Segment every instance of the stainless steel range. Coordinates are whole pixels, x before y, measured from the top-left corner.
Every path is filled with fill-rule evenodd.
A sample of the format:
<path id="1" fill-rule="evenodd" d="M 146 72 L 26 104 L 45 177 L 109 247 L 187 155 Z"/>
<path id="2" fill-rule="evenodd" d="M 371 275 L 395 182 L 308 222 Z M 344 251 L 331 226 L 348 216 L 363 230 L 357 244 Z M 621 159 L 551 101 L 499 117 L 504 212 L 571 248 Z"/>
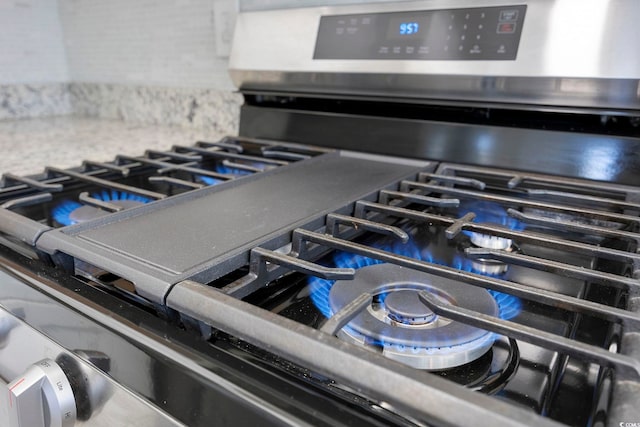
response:
<path id="1" fill-rule="evenodd" d="M 45 168 L 42 174 L 26 177 L 4 174 L 0 189 L 0 376 L 6 381 L 2 409 L 11 426 L 259 424 L 264 425 L 640 425 L 640 156 L 640 60 L 634 26 L 640 10 L 637 1 L 603 1 L 587 6 L 575 1 L 433 1 L 242 12 L 237 24 L 229 72 L 245 97 L 239 136 L 117 158 L 104 164 L 88 161 L 74 169 Z"/>

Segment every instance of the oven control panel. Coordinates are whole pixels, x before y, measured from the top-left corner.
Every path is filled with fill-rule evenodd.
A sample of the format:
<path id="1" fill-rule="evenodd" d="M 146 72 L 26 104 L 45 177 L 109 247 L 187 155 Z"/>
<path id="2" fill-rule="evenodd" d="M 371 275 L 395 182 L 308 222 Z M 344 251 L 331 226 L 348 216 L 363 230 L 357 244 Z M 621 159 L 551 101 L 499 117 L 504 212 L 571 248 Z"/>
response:
<path id="1" fill-rule="evenodd" d="M 517 53 L 526 10 L 526 5 L 509 6 L 396 12 L 321 16 L 315 50 L 314 59 L 368 60 L 516 60 Z"/>

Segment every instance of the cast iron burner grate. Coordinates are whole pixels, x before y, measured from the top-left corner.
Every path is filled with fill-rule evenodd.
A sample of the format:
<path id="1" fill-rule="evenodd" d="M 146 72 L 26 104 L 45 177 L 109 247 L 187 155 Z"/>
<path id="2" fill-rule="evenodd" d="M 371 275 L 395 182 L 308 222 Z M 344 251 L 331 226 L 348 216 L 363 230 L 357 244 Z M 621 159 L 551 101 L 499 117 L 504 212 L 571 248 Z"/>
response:
<path id="1" fill-rule="evenodd" d="M 139 157 L 120 156 L 110 163 L 85 162 L 81 168 L 65 170 L 50 167 L 41 175 L 26 178 L 5 174 L 0 187 L 0 243 L 13 249 L 31 248 L 33 257 L 41 256 L 93 282 L 93 268 L 126 283 L 129 272 L 137 278 L 128 291 L 141 299 L 150 298 L 160 314 L 190 324 L 200 322 L 200 331 L 216 328 L 361 394 L 364 401 L 377 402 L 408 420 L 442 419 L 452 423 L 470 418 L 491 420 L 491 424 L 546 424 L 540 413 L 570 424 L 589 424 L 597 414 L 608 413 L 609 420 L 638 415 L 634 400 L 640 391 L 640 345 L 635 342 L 640 325 L 637 309 L 640 286 L 640 188 L 463 165 L 389 161 L 369 155 L 325 151 L 285 144 L 227 138 L 217 143 L 199 143 L 192 147 L 177 146 L 166 152 L 150 151 Z M 123 227 L 152 213 L 158 216 L 186 205 L 207 213 L 219 195 L 233 201 L 239 189 L 259 197 L 247 183 L 262 183 L 269 179 L 297 190 L 305 202 L 314 202 L 307 190 L 322 191 L 320 184 L 290 182 L 312 172 L 334 186 L 323 198 L 344 187 L 322 168 L 327 163 L 342 175 L 361 177 L 360 171 L 375 167 L 385 183 L 372 190 L 361 182 L 357 193 L 345 191 L 337 208 L 314 208 L 312 217 L 296 218 L 269 232 L 269 238 L 216 258 L 215 263 L 206 257 L 194 267 L 177 252 L 170 254 L 177 270 L 148 263 L 141 272 L 135 257 L 123 260 L 117 247 L 94 256 L 101 264 L 83 263 L 84 247 L 110 237 L 103 226 Z M 296 272 L 332 282 L 326 289 L 325 319 L 316 328 L 267 310 L 248 302 L 254 294 L 273 292 L 275 279 L 284 282 Z M 52 211 L 62 200 L 71 200 L 99 216 L 70 226 L 53 218 Z M 323 259 L 339 253 L 374 261 L 357 267 L 323 264 Z M 405 244 L 416 237 L 418 251 L 394 251 L 392 247 L 373 244 L 376 234 Z M 561 412 L 564 396 L 581 396 L 589 408 L 578 414 Z M 521 371 L 539 382 L 535 395 L 515 394 Z M 456 328 L 456 339 L 412 333 L 429 329 Z M 431 355 L 417 362 L 396 350 L 398 345 Z M 507 316 L 502 308 L 515 301 L 522 303 Z M 305 281 L 290 285 L 296 291 L 309 292 Z M 387 334 L 389 324 L 409 335 Z M 449 381 L 456 373 L 470 380 Z M 65 210 L 70 218 L 85 211 Z M 611 379 L 611 396 L 602 385 Z M 499 394 L 500 399 L 471 391 Z M 395 347 L 385 355 L 387 340 Z M 249 270 L 238 278 L 232 272 Z M 126 242 L 136 250 L 138 241 Z M 140 204 L 127 206 L 128 199 Z"/>
<path id="2" fill-rule="evenodd" d="M 500 422 L 496 414 L 511 414 L 525 423 L 543 422 L 541 418 L 530 419 L 514 408 L 524 406 L 570 424 L 588 424 L 605 412 L 614 420 L 631 407 L 625 403 L 635 399 L 628 386 L 640 391 L 640 357 L 628 341 L 640 325 L 640 318 L 630 305 L 612 302 L 632 300 L 639 290 L 640 188 L 468 166 L 443 164 L 434 172 L 420 173 L 415 180 L 402 180 L 397 187 L 379 190 L 377 200 L 358 200 L 353 206 L 352 215 L 328 214 L 325 228 L 314 231 L 303 229 L 293 230 L 290 248 L 277 252 L 259 248 L 252 250 L 250 274 L 215 291 L 208 285 L 188 281 L 177 285 L 167 302 L 172 307 L 217 328 L 230 331 L 249 342 L 267 345 L 277 354 L 384 401 L 397 401 L 398 406 L 419 418 L 425 411 L 434 414 L 441 404 L 451 410 L 469 411 L 471 398 L 459 406 L 435 396 L 432 388 L 399 397 L 391 390 L 412 389 L 414 379 L 452 395 L 457 390 L 413 369 L 407 373 L 395 363 L 378 358 L 375 347 L 389 323 L 404 323 L 404 331 L 422 327 L 436 317 L 496 337 L 492 352 L 503 352 L 501 360 L 515 370 L 525 370 L 521 379 L 512 371 L 498 393 L 505 400 L 513 400 L 516 405 L 504 407 L 493 400 L 472 409 L 476 415 Z M 455 282 L 466 289 L 521 301 L 523 308 L 508 316 L 469 305 L 452 303 L 451 299 L 415 285 L 414 277 L 398 290 L 414 294 L 407 314 L 392 307 L 374 314 L 374 308 L 384 305 L 383 285 L 361 286 L 361 276 L 369 270 L 384 278 L 382 270 L 390 268 Z M 328 319 L 312 332 L 291 320 L 239 301 L 293 270 L 314 276 L 309 287 L 323 288 L 324 301 L 316 306 Z M 366 236 L 381 234 L 407 243 L 414 228 L 427 235 L 427 241 L 444 240 L 449 252 L 438 253 L 438 245 L 426 256 L 420 251 L 393 251 L 393 245 L 382 246 Z M 319 262 L 330 251 L 369 260 L 358 265 Z M 537 371 L 528 381 L 541 384 L 532 396 L 513 394 L 513 385 Z M 580 413 L 559 411 L 566 396 L 585 398 L 587 409 Z M 480 344 L 476 361 L 442 371 L 453 376 L 456 369 L 471 369 L 489 353 Z M 606 380 L 613 371 L 615 379 L 610 405 L 603 405 Z M 519 357 L 504 357 L 505 342 L 515 342 Z M 589 366 L 575 383 L 570 369 L 577 364 Z M 620 295 L 612 300 L 599 297 L 603 290 Z M 303 301 L 286 312 L 303 310 Z M 580 329 L 584 323 L 586 329 L 604 331 L 601 335 Z M 357 345 L 345 347 L 343 337 Z M 375 385 L 385 380 L 385 391 Z M 300 296 L 312 292 L 303 286 Z M 499 213 L 497 221 L 486 213 Z M 235 325 L 226 324 L 227 318 L 234 318 Z M 482 391 L 469 380 L 469 388 Z M 539 361 L 527 359 L 537 353 Z M 495 393 L 497 389 L 485 388 L 485 392 Z M 371 357 L 375 364 L 363 363 Z M 379 322 L 380 330 L 370 327 Z M 349 289 L 349 298 L 341 296 Z"/>
<path id="3" fill-rule="evenodd" d="M 439 370 L 450 368 L 471 362 L 486 353 L 491 347 L 495 338 L 491 333 L 437 315 L 419 300 L 420 291 L 427 292 L 438 300 L 472 309 L 491 316 L 497 316 L 499 312 L 497 301 L 486 291 L 479 288 L 469 289 L 460 283 L 389 264 L 379 264 L 358 269 L 353 281 L 338 281 L 332 286 L 329 297 L 332 312 L 338 313 L 361 295 L 369 295 L 372 303 L 351 320 L 339 333 L 341 338 L 363 344 L 380 345 L 384 356 L 420 369 Z"/>
<path id="4" fill-rule="evenodd" d="M 63 227 L 91 220 L 207 186 L 218 185 L 261 173 L 320 154 L 322 151 L 306 148 L 298 150 L 289 146 L 256 140 L 228 137 L 216 142 L 199 142 L 192 146 L 174 146 L 169 151 L 147 150 L 143 156 L 131 156 L 119 155 L 113 162 L 101 162 L 85 161 L 81 167 L 65 170 L 49 166 L 43 174 L 31 177 L 22 177 L 11 174 L 4 174 L 0 183 L 0 206 L 48 226 Z"/>

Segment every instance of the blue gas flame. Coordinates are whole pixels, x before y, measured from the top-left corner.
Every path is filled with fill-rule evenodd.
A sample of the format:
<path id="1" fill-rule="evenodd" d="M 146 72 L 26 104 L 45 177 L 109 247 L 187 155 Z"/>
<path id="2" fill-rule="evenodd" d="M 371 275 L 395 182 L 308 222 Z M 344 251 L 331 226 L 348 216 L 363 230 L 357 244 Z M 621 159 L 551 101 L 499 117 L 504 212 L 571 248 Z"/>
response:
<path id="1" fill-rule="evenodd" d="M 325 317 L 329 318 L 332 314 L 329 303 L 329 294 L 331 287 L 336 281 L 319 278 L 312 275 L 309 279 L 310 292 L 310 296 L 315 305 Z M 333 264 L 339 268 L 350 268 L 357 269 L 372 265 L 384 263 L 376 259 L 366 257 L 359 255 L 341 251 L 337 251 L 334 255 L 333 260 Z"/>
<path id="2" fill-rule="evenodd" d="M 499 318 L 506 320 L 510 320 L 519 314 L 522 308 L 522 302 L 519 298 L 514 296 L 489 289 L 486 290 L 491 294 L 498 304 L 499 310 Z M 478 271 L 472 261 L 466 258 L 456 255 L 453 262 L 453 267 L 461 270 L 492 277 L 503 278 L 504 274 L 494 275 L 484 272 Z"/>
<path id="3" fill-rule="evenodd" d="M 253 173 L 250 171 L 245 170 L 237 168 L 229 167 L 223 164 L 217 164 L 215 168 L 215 171 L 222 174 L 226 174 L 242 176 L 249 175 Z"/>
<path id="4" fill-rule="evenodd" d="M 226 181 L 216 178 L 210 177 L 208 176 L 198 175 L 198 179 L 204 183 L 205 184 L 210 186 L 213 185 L 221 184 L 222 183 Z"/>
<path id="5" fill-rule="evenodd" d="M 328 318 L 333 315 L 329 302 L 329 293 L 335 281 L 310 276 L 308 283 L 310 287 L 310 298 L 321 313 Z M 395 243 L 379 249 L 420 260 L 442 265 L 447 263 L 434 259 L 431 253 L 426 250 L 420 251 L 418 247 L 412 240 L 406 244 Z M 517 316 L 521 310 L 522 306 L 521 300 L 517 297 L 491 290 L 487 290 L 498 304 L 500 318 L 507 320 Z M 384 263 L 382 261 L 346 252 L 337 252 L 333 259 L 333 266 L 340 268 L 352 268 L 357 269 L 372 265 Z M 480 274 L 487 274 L 476 270 L 470 260 L 456 255 L 453 262 L 453 267 L 459 269 Z M 383 300 L 386 295 L 382 295 L 378 297 Z"/>
<path id="6" fill-rule="evenodd" d="M 251 175 L 253 172 L 237 168 L 229 167 L 223 164 L 217 164 L 214 169 L 214 171 L 221 174 L 241 176 Z M 216 178 L 202 175 L 198 175 L 197 178 L 205 184 L 210 186 L 220 184 L 226 182 L 226 180 Z"/>
<path id="7" fill-rule="evenodd" d="M 329 304 L 329 293 L 334 281 L 311 276 L 309 282 L 311 292 L 310 296 L 312 300 L 321 313 L 327 318 L 331 317 L 332 313 Z M 333 263 L 337 268 L 350 268 L 359 269 L 367 266 L 384 263 L 382 261 L 346 252 L 339 251 L 334 254 Z M 380 249 L 416 259 L 432 262 L 430 254 L 425 252 L 421 252 L 414 242 L 411 240 L 405 244 L 397 241 L 389 245 L 381 246 L 373 246 Z M 427 260 L 423 255 L 427 255 Z"/>
<path id="8" fill-rule="evenodd" d="M 507 294 L 492 290 L 488 290 L 488 291 L 496 301 L 498 303 L 499 311 L 499 317 L 505 320 L 509 320 L 517 316 L 521 312 L 522 308 L 522 302 L 519 298 L 512 295 Z"/>
<path id="9" fill-rule="evenodd" d="M 473 222 L 480 223 L 489 223 L 503 226 L 511 230 L 520 231 L 525 228 L 524 224 L 516 219 L 508 215 L 506 209 L 496 203 L 486 201 L 468 200 L 461 200 L 458 211 L 460 218 L 470 212 L 474 212 L 476 216 Z M 466 230 L 462 232 L 469 236 L 474 233 Z"/>
<path id="10" fill-rule="evenodd" d="M 146 197 L 122 191 L 110 190 L 103 190 L 98 193 L 92 193 L 91 196 L 92 198 L 108 202 L 111 201 L 126 200 L 139 202 L 143 204 L 149 203 L 151 200 Z"/>
<path id="11" fill-rule="evenodd" d="M 72 225 L 76 222 L 71 218 L 71 214 L 77 209 L 83 206 L 83 205 L 75 201 L 69 200 L 64 200 L 52 210 L 52 218 L 58 223 L 64 226 Z M 142 204 L 148 203 L 152 200 L 143 196 L 116 190 L 102 190 L 101 192 L 93 193 L 89 196 L 95 199 L 108 202 L 111 201 L 125 200 L 138 202 Z"/>
<path id="12" fill-rule="evenodd" d="M 59 204 L 52 210 L 52 216 L 55 221 L 63 226 L 67 226 L 72 224 L 75 222 L 70 218 L 71 213 L 82 206 L 81 204 L 75 201 L 68 200 L 64 200 Z"/>

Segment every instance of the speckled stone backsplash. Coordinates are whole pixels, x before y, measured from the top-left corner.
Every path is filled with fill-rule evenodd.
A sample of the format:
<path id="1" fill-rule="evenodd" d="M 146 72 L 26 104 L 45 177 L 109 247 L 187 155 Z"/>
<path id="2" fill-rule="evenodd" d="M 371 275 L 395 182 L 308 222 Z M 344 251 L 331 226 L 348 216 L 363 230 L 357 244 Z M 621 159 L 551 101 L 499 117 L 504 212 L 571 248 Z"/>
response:
<path id="1" fill-rule="evenodd" d="M 180 88 L 131 86 L 110 84 L 73 83 L 70 86 L 70 95 L 74 113 L 80 116 L 122 120 L 128 122 L 150 124 L 173 125 L 218 131 L 231 134 L 237 133 L 240 107 L 242 103 L 242 96 L 231 92 L 197 88 Z"/>
<path id="2" fill-rule="evenodd" d="M 174 145 L 190 145 L 198 141 L 218 141 L 227 134 L 211 130 L 171 126 L 151 125 L 95 118 L 86 118 L 74 116 L 63 116 L 21 120 L 8 120 L 0 121 L 0 177 L 3 173 L 10 172 L 20 175 L 27 175 L 41 173 L 46 165 L 64 168 L 79 166 L 85 159 L 96 161 L 111 161 L 118 154 L 137 156 L 143 154 L 146 149 L 168 150 Z"/>
<path id="3" fill-rule="evenodd" d="M 54 83 L 52 84 L 32 84 L 10 85 L 0 85 L 0 120 L 32 118 L 38 117 L 67 115 L 72 113 L 73 109 L 70 100 L 69 84 L 63 83 Z"/>
<path id="4" fill-rule="evenodd" d="M 127 122 L 154 125 L 166 125 L 208 130 L 230 134 L 237 133 L 242 96 L 228 91 L 220 91 L 203 88 L 179 88 L 109 84 L 78 83 L 68 84 L 36 85 L 14 85 L 0 86 L 0 120 L 67 115 L 72 114 L 76 116 L 121 120 Z"/>

